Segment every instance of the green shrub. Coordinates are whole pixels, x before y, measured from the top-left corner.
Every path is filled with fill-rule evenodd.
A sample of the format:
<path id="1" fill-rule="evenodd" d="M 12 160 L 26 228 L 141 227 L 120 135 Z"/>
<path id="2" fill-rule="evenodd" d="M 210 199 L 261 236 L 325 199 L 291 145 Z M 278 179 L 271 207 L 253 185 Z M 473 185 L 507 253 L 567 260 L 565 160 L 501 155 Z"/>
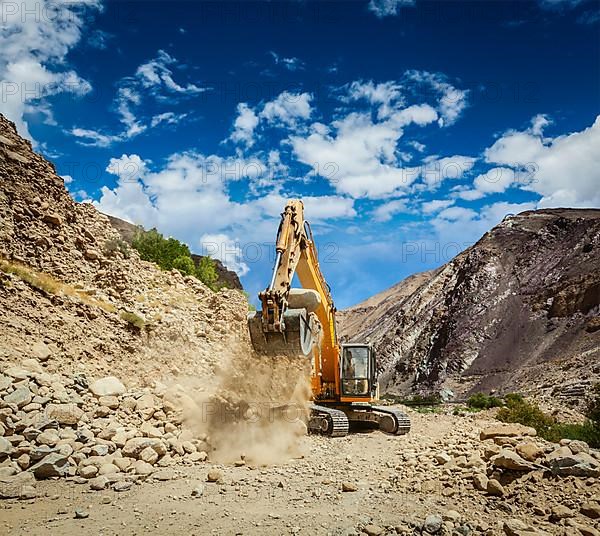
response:
<path id="1" fill-rule="evenodd" d="M 208 256 L 203 256 L 198 263 L 195 272 L 196 277 L 211 289 L 216 290 L 218 289 L 217 285 L 218 275 L 216 268 L 215 262 Z"/>
<path id="2" fill-rule="evenodd" d="M 467 406 L 470 408 L 482 410 L 485 409 L 489 409 L 495 407 L 501 407 L 505 405 L 502 400 L 494 396 L 490 396 L 483 393 L 477 393 L 470 396 L 467 401 Z"/>
<path id="3" fill-rule="evenodd" d="M 196 267 L 191 257 L 181 256 L 174 259 L 173 263 L 173 268 L 178 270 L 185 275 L 195 275 Z"/>
<path id="4" fill-rule="evenodd" d="M 166 238 L 155 229 L 145 231 L 140 229 L 136 234 L 131 245 L 138 251 L 142 259 L 148 261 L 156 263 L 162 270 L 170 270 L 174 268 L 186 275 L 193 275 L 213 290 L 218 290 L 217 282 L 218 278 L 215 263 L 209 256 L 202 257 L 196 267 L 188 246 L 173 238 Z"/>
<path id="5" fill-rule="evenodd" d="M 588 419 L 583 423 L 559 423 L 551 416 L 544 413 L 537 404 L 525 400 L 522 395 L 514 394 L 505 396 L 506 407 L 500 409 L 496 418 L 504 422 L 518 423 L 535 428 L 539 436 L 549 441 L 557 442 L 563 439 L 581 440 L 586 442 L 594 448 L 600 447 L 600 423 L 597 419 L 600 413 L 600 387 L 596 386 L 594 392 L 594 396 L 588 405 L 587 412 Z"/>
<path id="6" fill-rule="evenodd" d="M 142 318 L 134 313 L 129 312 L 125 311 L 120 312 L 120 317 L 131 325 L 140 330 L 144 329 L 145 322 Z"/>

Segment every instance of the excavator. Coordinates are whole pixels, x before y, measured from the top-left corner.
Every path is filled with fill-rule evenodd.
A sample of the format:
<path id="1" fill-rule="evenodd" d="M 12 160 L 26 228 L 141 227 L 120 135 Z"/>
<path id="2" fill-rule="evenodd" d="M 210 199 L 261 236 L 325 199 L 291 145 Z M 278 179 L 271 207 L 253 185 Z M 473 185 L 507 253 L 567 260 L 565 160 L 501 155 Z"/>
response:
<path id="1" fill-rule="evenodd" d="M 393 408 L 373 405 L 378 398 L 377 365 L 374 349 L 367 343 L 340 344 L 336 335 L 335 308 L 330 289 L 323 276 L 318 262 L 317 251 L 309 223 L 304 220 L 304 205 L 300 199 L 288 200 L 281 217 L 275 247 L 276 255 L 272 278 L 267 288 L 258 295 L 263 309 L 248 314 L 248 325 L 251 341 L 256 352 L 263 355 L 299 357 L 311 360 L 311 378 L 312 400 L 308 422 L 309 432 L 334 437 L 346 436 L 351 423 L 378 429 L 387 434 L 402 435 L 410 431 L 410 421 L 407 415 Z M 302 288 L 291 288 L 295 274 Z"/>

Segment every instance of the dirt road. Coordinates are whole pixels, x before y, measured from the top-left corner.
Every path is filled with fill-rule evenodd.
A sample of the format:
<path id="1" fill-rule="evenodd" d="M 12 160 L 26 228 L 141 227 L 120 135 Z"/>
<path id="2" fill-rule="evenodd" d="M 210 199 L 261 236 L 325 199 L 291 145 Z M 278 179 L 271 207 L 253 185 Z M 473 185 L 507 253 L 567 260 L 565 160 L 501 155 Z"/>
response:
<path id="1" fill-rule="evenodd" d="M 265 467 L 211 465 L 177 466 L 160 469 L 147 481 L 134 485 L 127 491 L 90 491 L 87 485 L 66 481 L 46 481 L 38 483 L 39 498 L 27 501 L 4 501 L 0 503 L 1 516 L 0 533 L 15 535 L 71 535 L 81 533 L 115 535 L 150 534 L 300 534 L 411 534 L 427 520 L 434 523 L 443 520 L 442 534 L 505 534 L 504 524 L 514 517 L 551 534 L 579 534 L 549 521 L 549 516 L 533 514 L 536 506 L 550 512 L 553 505 L 600 497 L 599 483 L 562 479 L 560 496 L 554 486 L 541 483 L 534 496 L 531 487 L 536 480 L 524 484 L 514 481 L 505 497 L 495 497 L 475 490 L 472 480 L 473 468 L 443 463 L 441 457 L 471 457 L 480 445 L 478 431 L 490 422 L 475 418 L 410 413 L 414 423 L 411 434 L 401 437 L 390 437 L 378 432 L 355 433 L 345 438 L 332 439 L 310 436 L 302 437 L 303 458 L 291 460 L 287 464 Z M 207 482 L 208 472 L 216 472 L 219 482 Z"/>

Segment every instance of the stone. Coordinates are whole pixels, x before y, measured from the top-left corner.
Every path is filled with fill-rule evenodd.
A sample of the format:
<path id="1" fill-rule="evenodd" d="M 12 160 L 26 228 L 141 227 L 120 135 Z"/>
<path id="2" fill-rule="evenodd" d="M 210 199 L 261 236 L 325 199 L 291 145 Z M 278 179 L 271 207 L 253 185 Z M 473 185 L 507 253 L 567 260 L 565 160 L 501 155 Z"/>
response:
<path id="1" fill-rule="evenodd" d="M 136 400 L 135 407 L 136 411 L 153 410 L 158 409 L 158 400 L 156 396 L 150 393 L 146 393 Z"/>
<path id="2" fill-rule="evenodd" d="M 113 410 L 118 408 L 119 406 L 119 399 L 115 396 L 101 396 L 99 399 L 99 404 Z"/>
<path id="3" fill-rule="evenodd" d="M 576 514 L 569 508 L 563 505 L 555 505 L 551 510 L 551 520 L 557 521 L 568 518 L 572 517 Z"/>
<path id="4" fill-rule="evenodd" d="M 15 460 L 19 466 L 22 470 L 26 470 L 29 466 L 31 461 L 30 456 L 26 453 L 24 453 Z"/>
<path id="5" fill-rule="evenodd" d="M 497 496 L 505 496 L 505 491 L 503 487 L 498 480 L 492 478 L 488 481 L 486 490 L 490 495 Z"/>
<path id="6" fill-rule="evenodd" d="M 455 510 L 448 510 L 442 514 L 442 519 L 445 521 L 450 521 L 454 523 L 458 522 L 461 518 L 461 514 Z"/>
<path id="7" fill-rule="evenodd" d="M 165 469 L 157 472 L 153 474 L 153 478 L 160 481 L 166 481 L 173 480 L 175 477 L 175 472 L 172 470 Z"/>
<path id="8" fill-rule="evenodd" d="M 155 450 L 151 447 L 147 447 L 141 451 L 139 455 L 139 459 L 149 464 L 153 465 L 157 462 L 159 457 Z"/>
<path id="9" fill-rule="evenodd" d="M 58 453 L 50 453 L 39 462 L 28 469 L 35 475 L 36 478 L 41 479 L 55 477 L 67 476 L 70 466 L 68 459 L 68 457 Z"/>
<path id="10" fill-rule="evenodd" d="M 61 226 L 62 224 L 62 217 L 55 213 L 47 213 L 43 216 L 42 220 L 46 223 L 48 223 L 55 226 Z"/>
<path id="11" fill-rule="evenodd" d="M 83 477 L 84 478 L 89 479 L 93 478 L 97 475 L 98 471 L 98 467 L 91 465 L 87 465 L 89 466 L 83 466 L 78 469 L 79 475 Z"/>
<path id="12" fill-rule="evenodd" d="M 37 360 L 30 358 L 26 358 L 28 359 L 24 359 L 21 363 L 21 366 L 25 369 L 33 373 L 40 374 L 44 372 L 43 368 Z"/>
<path id="13" fill-rule="evenodd" d="M 523 459 L 527 461 L 534 462 L 538 459 L 544 456 L 544 450 L 534 443 L 529 441 L 527 442 L 519 443 L 516 447 L 516 451 Z"/>
<path id="14" fill-rule="evenodd" d="M 358 486 L 354 483 L 350 482 L 343 482 L 342 485 L 342 491 L 345 492 L 355 492 L 358 490 Z"/>
<path id="15" fill-rule="evenodd" d="M 508 520 L 504 521 L 503 527 L 504 533 L 508 536 L 551 536 L 547 532 L 534 528 L 526 524 L 522 521 L 515 518 L 513 518 Z"/>
<path id="16" fill-rule="evenodd" d="M 507 449 L 502 449 L 499 454 L 495 455 L 490 459 L 490 463 L 496 467 L 510 470 L 523 471 L 529 471 L 535 468 L 531 463 L 525 460 L 515 452 Z"/>
<path id="17" fill-rule="evenodd" d="M 119 379 L 113 376 L 108 376 L 95 381 L 90 385 L 89 389 L 96 397 L 111 396 L 118 396 L 125 393 L 126 389 Z"/>
<path id="18" fill-rule="evenodd" d="M 129 490 L 132 486 L 132 482 L 128 481 L 117 481 L 113 486 L 113 490 L 116 492 L 123 492 Z"/>
<path id="19" fill-rule="evenodd" d="M 555 455 L 556 451 L 546 458 L 551 470 L 555 475 L 564 476 L 595 477 L 600 477 L 600 462 L 585 452 L 579 452 L 578 454 L 562 455 Z M 568 447 L 561 447 L 560 450 Z"/>
<path id="20" fill-rule="evenodd" d="M 144 435 L 144 436 L 152 438 L 158 438 L 162 437 L 162 433 L 158 428 L 153 426 L 147 421 L 145 422 L 144 422 L 140 428 L 140 430 Z"/>
<path id="21" fill-rule="evenodd" d="M 377 525 L 372 524 L 368 524 L 363 527 L 362 532 L 368 535 L 369 536 L 379 536 L 385 533 L 385 529 Z"/>
<path id="22" fill-rule="evenodd" d="M 0 459 L 4 458 L 5 457 L 11 456 L 14 451 L 14 449 L 10 441 L 9 441 L 4 437 L 0 437 Z"/>
<path id="23" fill-rule="evenodd" d="M 84 412 L 77 405 L 70 403 L 64 404 L 48 404 L 45 409 L 46 415 L 48 419 L 55 420 L 62 425 L 74 426 L 80 421 L 84 414 Z"/>
<path id="24" fill-rule="evenodd" d="M 59 434 L 56 430 L 52 429 L 45 430 L 37 436 L 36 441 L 40 445 L 46 445 L 50 447 L 54 447 L 60 440 Z"/>
<path id="25" fill-rule="evenodd" d="M 101 465 L 98 471 L 99 476 L 100 475 L 107 475 L 114 474 L 120 472 L 120 470 L 118 466 L 117 466 L 113 463 L 107 463 L 102 465 Z"/>
<path id="26" fill-rule="evenodd" d="M 481 473 L 477 473 L 473 475 L 473 482 L 476 489 L 480 491 L 487 491 L 488 482 L 488 478 L 485 474 Z"/>
<path id="27" fill-rule="evenodd" d="M 108 445 L 102 444 L 97 444 L 92 447 L 91 446 L 91 450 L 90 454 L 94 456 L 104 456 L 108 455 L 109 451 Z"/>
<path id="28" fill-rule="evenodd" d="M 122 449 L 123 456 L 129 457 L 138 458 L 143 450 L 148 447 L 152 448 L 161 456 L 166 454 L 167 450 L 160 439 L 152 438 L 143 438 L 138 437 L 127 440 Z"/>
<path id="29" fill-rule="evenodd" d="M 30 487 L 34 489 L 35 481 L 33 474 L 26 472 L 21 472 L 16 475 L 3 477 L 0 478 L 0 499 L 21 498 L 26 498 L 21 496 L 25 487 Z"/>
<path id="30" fill-rule="evenodd" d="M 600 503 L 591 501 L 590 501 L 581 505 L 580 511 L 582 515 L 592 519 L 600 519 Z"/>
<path id="31" fill-rule="evenodd" d="M 19 499 L 32 499 L 37 497 L 37 492 L 34 486 L 30 485 L 25 485 L 20 489 Z"/>
<path id="32" fill-rule="evenodd" d="M 215 483 L 216 482 L 222 481 L 223 477 L 223 472 L 217 469 L 212 469 L 208 472 L 207 477 L 207 481 Z"/>
<path id="33" fill-rule="evenodd" d="M 441 465 L 443 465 L 450 462 L 452 458 L 447 454 L 447 453 L 443 452 L 435 455 L 434 458 L 437 463 Z"/>
<path id="34" fill-rule="evenodd" d="M 109 483 L 109 479 L 106 476 L 102 475 L 91 479 L 89 482 L 90 486 L 90 490 L 91 489 L 95 491 L 100 491 L 105 489 Z"/>
<path id="35" fill-rule="evenodd" d="M 568 445 L 569 448 L 573 454 L 577 454 L 581 452 L 588 453 L 589 455 L 590 450 L 589 446 L 586 442 L 579 440 L 572 440 Z"/>
<path id="36" fill-rule="evenodd" d="M 443 521 L 441 515 L 428 515 L 423 525 L 423 531 L 428 534 L 436 534 L 441 531 Z"/>
<path id="37" fill-rule="evenodd" d="M 485 428 L 480 433 L 480 439 L 483 440 L 498 437 L 508 437 L 531 436 L 536 436 L 538 432 L 533 428 L 518 424 L 503 424 L 501 425 L 496 425 Z"/>
<path id="38" fill-rule="evenodd" d="M 130 467 L 132 463 L 132 459 L 123 457 L 124 458 L 114 458 L 112 463 L 119 468 L 120 471 L 125 471 Z"/>
<path id="39" fill-rule="evenodd" d="M 84 510 L 78 510 L 80 509 L 76 510 L 75 509 L 74 518 L 79 519 L 85 519 L 89 517 L 89 512 L 88 512 Z"/>
<path id="40" fill-rule="evenodd" d="M 22 408 L 24 406 L 28 404 L 32 401 L 32 396 L 31 392 L 28 387 L 21 387 L 16 389 L 10 394 L 5 396 L 3 400 L 8 404 L 15 404 L 18 408 Z"/>
<path id="41" fill-rule="evenodd" d="M 48 360 L 52 354 L 52 352 L 48 346 L 42 341 L 39 341 L 32 346 L 31 351 L 32 356 L 39 360 L 39 361 L 44 362 Z"/>
<path id="42" fill-rule="evenodd" d="M 89 248 L 84 251 L 84 257 L 88 260 L 97 260 L 101 257 L 100 253 L 96 250 L 91 248 Z"/>
<path id="43" fill-rule="evenodd" d="M 2 374 L 0 374 L 0 392 L 6 390 L 11 384 L 12 386 L 12 379 L 9 377 Z"/>
<path id="44" fill-rule="evenodd" d="M 204 489 L 205 491 L 204 485 L 200 484 L 199 485 L 195 487 L 192 491 L 191 495 L 196 498 L 201 497 L 204 493 Z"/>
<path id="45" fill-rule="evenodd" d="M 148 463 L 141 460 L 137 460 L 132 466 L 136 474 L 146 476 L 152 474 L 154 470 L 153 466 Z"/>

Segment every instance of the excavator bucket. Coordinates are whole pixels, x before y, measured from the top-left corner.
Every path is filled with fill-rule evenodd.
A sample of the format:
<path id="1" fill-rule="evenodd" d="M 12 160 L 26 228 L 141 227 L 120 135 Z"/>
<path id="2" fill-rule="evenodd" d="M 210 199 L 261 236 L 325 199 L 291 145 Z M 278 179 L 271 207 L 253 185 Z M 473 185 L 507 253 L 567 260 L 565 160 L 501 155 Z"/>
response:
<path id="1" fill-rule="evenodd" d="M 320 330 L 320 324 L 313 314 L 308 313 L 305 308 L 299 309 L 288 309 L 283 316 L 285 329 L 281 332 L 263 330 L 262 311 L 253 312 L 248 314 L 248 324 L 252 345 L 257 353 L 271 356 L 283 355 L 293 357 L 303 357 L 310 356 L 314 344 L 317 340 Z"/>

